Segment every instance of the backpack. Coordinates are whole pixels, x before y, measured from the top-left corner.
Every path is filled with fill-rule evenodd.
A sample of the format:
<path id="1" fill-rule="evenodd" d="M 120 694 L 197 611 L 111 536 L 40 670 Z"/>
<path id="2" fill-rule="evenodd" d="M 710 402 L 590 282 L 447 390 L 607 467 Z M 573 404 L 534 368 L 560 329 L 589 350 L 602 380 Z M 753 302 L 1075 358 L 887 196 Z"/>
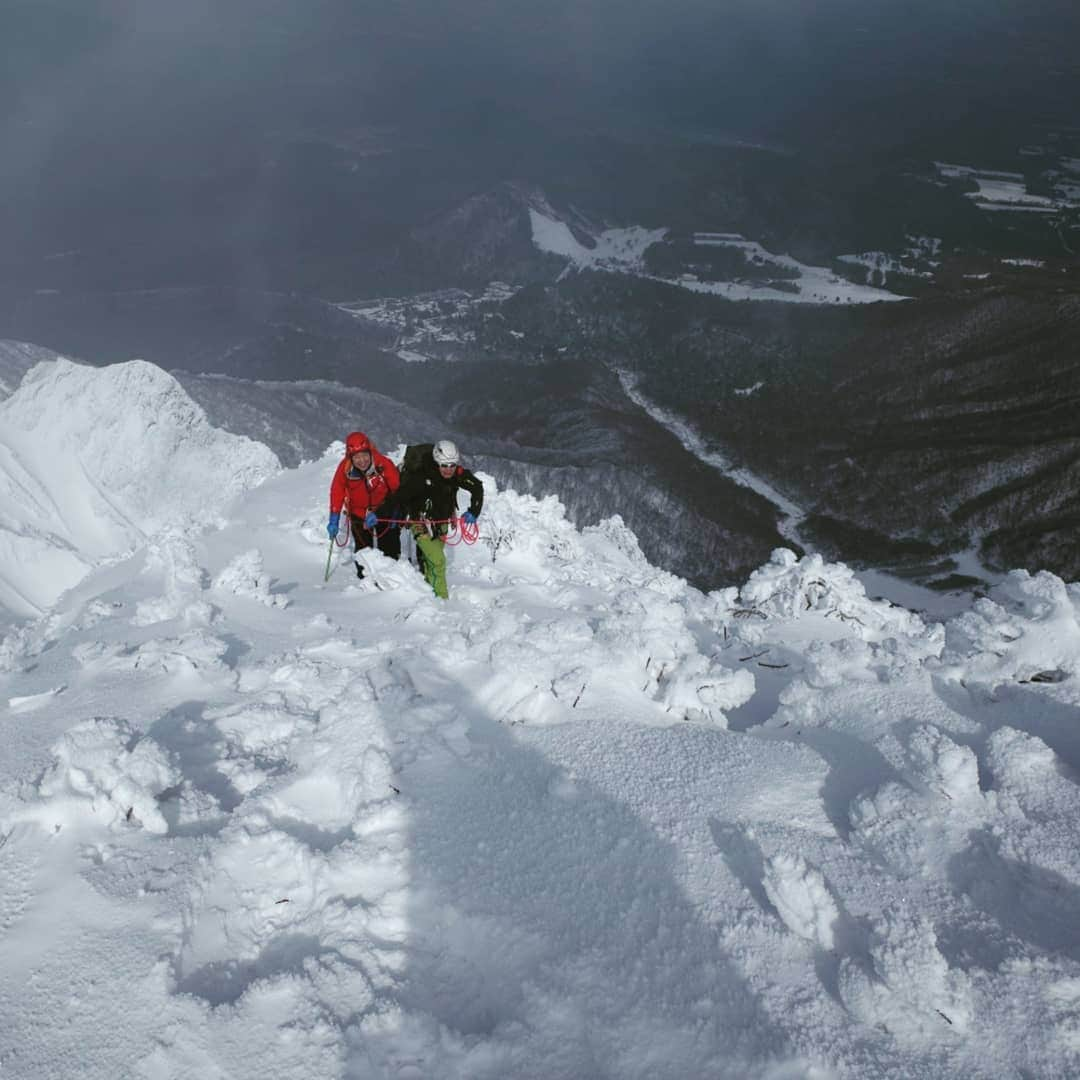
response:
<path id="1" fill-rule="evenodd" d="M 432 453 L 434 444 L 407 445 L 400 469 L 400 473 L 404 481 L 406 474 L 424 473 L 428 464 L 432 459 Z"/>

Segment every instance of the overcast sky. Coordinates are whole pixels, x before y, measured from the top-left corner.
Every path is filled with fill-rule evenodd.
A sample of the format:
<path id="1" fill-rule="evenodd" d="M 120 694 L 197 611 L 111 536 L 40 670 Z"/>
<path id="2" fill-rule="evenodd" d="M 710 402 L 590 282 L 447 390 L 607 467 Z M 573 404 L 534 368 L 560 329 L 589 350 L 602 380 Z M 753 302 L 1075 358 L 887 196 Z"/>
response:
<path id="1" fill-rule="evenodd" d="M 1018 116 L 1058 123 L 1073 116 L 1079 96 L 1080 5 L 1071 0 L 364 0 L 3 0 L 0 13 L 0 228 L 64 234 L 73 216 L 129 209 L 156 184 L 181 202 L 197 197 L 171 187 L 223 172 L 256 169 L 267 144 L 312 137 L 358 147 L 372 127 L 462 144 L 473 157 L 497 152 L 500 143 L 534 134 L 537 145 L 555 133 L 649 131 L 727 135 L 818 152 L 825 146 L 892 152 L 917 141 L 927 153 L 945 154 L 955 131 L 980 129 L 1008 146 Z"/>
<path id="2" fill-rule="evenodd" d="M 102 136 L 182 122 L 216 111 L 222 119 L 271 125 L 278 119 L 313 121 L 341 110 L 366 120 L 436 121 L 479 101 L 525 112 L 566 111 L 592 122 L 622 109 L 662 118 L 694 117 L 747 130 L 798 131 L 805 112 L 889 101 L 928 84 L 950 85 L 988 106 L 1010 100 L 1049 100 L 1072 84 L 1080 45 L 1078 4 L 1038 0 L 529 0 L 35 0 L 9 0 L 0 7 L 0 36 L 7 139 L 21 130 L 26 143 L 70 136 L 73 127 L 89 127 Z"/>

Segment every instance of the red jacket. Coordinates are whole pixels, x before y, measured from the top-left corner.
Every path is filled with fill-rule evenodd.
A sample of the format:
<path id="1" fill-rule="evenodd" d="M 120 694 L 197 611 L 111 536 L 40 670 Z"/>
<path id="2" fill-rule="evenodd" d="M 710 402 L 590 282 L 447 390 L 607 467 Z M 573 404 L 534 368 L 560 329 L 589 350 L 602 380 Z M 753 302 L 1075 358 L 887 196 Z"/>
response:
<path id="1" fill-rule="evenodd" d="M 393 493 L 397 491 L 400 482 L 399 471 L 390 459 L 376 451 L 372 445 L 372 466 L 366 474 L 358 474 L 352 468 L 350 459 L 346 457 L 340 463 L 333 478 L 330 491 L 330 513 L 339 513 L 347 497 L 350 515 L 362 517 L 368 509 L 376 509 Z"/>

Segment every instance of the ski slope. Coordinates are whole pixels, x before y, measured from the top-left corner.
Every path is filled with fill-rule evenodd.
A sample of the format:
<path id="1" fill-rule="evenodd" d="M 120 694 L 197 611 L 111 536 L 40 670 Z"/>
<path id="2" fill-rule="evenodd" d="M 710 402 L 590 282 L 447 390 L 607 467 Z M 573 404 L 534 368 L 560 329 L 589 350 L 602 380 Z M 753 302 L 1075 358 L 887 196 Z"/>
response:
<path id="1" fill-rule="evenodd" d="M 231 500 L 212 523 L 154 530 L 132 555 L 97 564 L 41 618 L 16 624 L 0 649 L 0 1068 L 21 1080 L 58 1077 L 235 1078 L 799 1078 L 1068 1076 L 1080 1067 L 1080 862 L 1074 836 L 1080 805 L 1080 588 L 1018 571 L 964 615 L 939 625 L 868 597 L 847 568 L 781 550 L 742 587 L 705 595 L 648 563 L 618 518 L 579 533 L 557 503 L 488 488 L 480 544 L 450 548 L 450 601 L 436 601 L 412 566 L 369 554 L 370 582 L 359 583 L 345 554 L 324 583 L 326 490 L 341 447 L 316 461 L 272 474 Z M 154 466 L 134 438 L 126 446 L 129 467 Z"/>

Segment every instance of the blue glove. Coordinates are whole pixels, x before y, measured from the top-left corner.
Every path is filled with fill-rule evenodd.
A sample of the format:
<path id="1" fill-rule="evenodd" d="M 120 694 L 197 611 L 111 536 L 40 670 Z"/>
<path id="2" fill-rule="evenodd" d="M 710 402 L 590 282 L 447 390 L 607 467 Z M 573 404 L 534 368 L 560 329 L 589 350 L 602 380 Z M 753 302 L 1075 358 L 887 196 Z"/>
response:
<path id="1" fill-rule="evenodd" d="M 471 526 L 475 524 L 476 520 L 476 516 L 470 511 L 466 511 L 462 516 L 461 520 L 465 525 Z"/>
<path id="2" fill-rule="evenodd" d="M 336 538 L 338 532 L 340 515 L 339 513 L 330 513 L 327 529 L 328 537 L 332 539 Z"/>
<path id="3" fill-rule="evenodd" d="M 371 531 L 376 525 L 378 520 L 374 510 L 369 509 L 364 518 L 364 526 Z"/>

